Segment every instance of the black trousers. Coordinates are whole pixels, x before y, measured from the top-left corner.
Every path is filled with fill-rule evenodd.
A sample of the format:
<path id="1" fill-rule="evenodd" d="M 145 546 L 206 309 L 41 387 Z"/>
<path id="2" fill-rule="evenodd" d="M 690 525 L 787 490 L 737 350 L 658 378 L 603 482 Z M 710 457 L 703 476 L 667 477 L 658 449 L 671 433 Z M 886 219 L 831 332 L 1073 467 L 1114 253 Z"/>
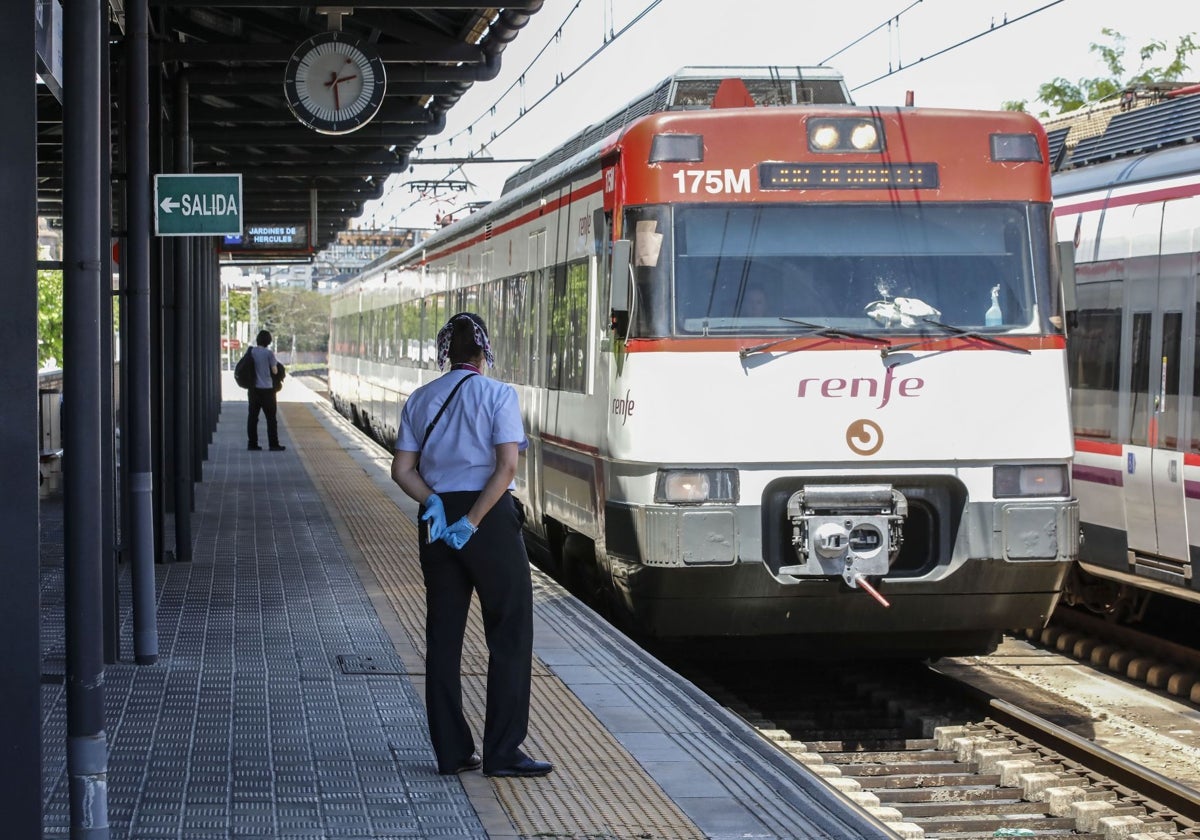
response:
<path id="1" fill-rule="evenodd" d="M 509 767 L 526 756 L 519 750 L 528 730 L 533 632 L 531 574 L 521 532 L 521 512 L 512 496 L 505 492 L 479 525 L 478 530 L 461 550 L 456 551 L 441 540 L 428 544 L 425 523 L 420 523 L 420 558 L 426 591 L 426 697 L 430 735 L 440 772 L 454 771 L 475 749 L 475 741 L 462 709 L 461 656 L 472 591 L 478 593 L 489 654 L 482 758 L 484 772 Z M 475 492 L 440 493 L 450 525 L 466 514 L 479 493 Z"/>
<path id="2" fill-rule="evenodd" d="M 273 388 L 252 388 L 247 391 L 248 395 L 249 407 L 247 426 L 248 444 L 252 446 L 258 445 L 258 423 L 260 411 L 265 416 L 268 441 L 269 446 L 279 446 L 277 419 L 277 409 L 276 394 Z"/>

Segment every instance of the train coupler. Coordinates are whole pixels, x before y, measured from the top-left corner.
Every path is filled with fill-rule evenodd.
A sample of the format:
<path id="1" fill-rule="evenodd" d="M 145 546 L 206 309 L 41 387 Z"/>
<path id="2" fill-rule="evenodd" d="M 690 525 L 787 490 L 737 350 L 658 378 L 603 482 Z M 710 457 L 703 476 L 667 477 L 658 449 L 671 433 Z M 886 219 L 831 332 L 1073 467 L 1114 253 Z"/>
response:
<path id="1" fill-rule="evenodd" d="M 800 563 L 780 567 L 779 574 L 797 577 L 841 576 L 850 588 L 861 588 L 886 607 L 888 603 L 869 582 L 868 578 L 886 575 L 902 544 L 904 522 L 908 513 L 907 501 L 903 494 L 888 485 L 807 485 L 791 495 L 787 504 L 787 516 L 792 525 L 792 544 Z"/>

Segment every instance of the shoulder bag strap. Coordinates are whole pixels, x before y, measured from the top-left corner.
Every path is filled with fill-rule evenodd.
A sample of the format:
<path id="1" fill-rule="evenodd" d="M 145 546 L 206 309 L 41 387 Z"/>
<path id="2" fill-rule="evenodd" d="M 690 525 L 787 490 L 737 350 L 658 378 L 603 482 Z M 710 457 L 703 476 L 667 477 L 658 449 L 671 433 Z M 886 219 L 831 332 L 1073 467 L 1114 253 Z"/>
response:
<path id="1" fill-rule="evenodd" d="M 421 450 L 418 451 L 418 459 L 423 448 L 434 428 L 449 406 L 457 392 L 469 378 L 478 375 L 474 373 L 467 373 L 455 386 L 450 393 L 433 419 L 428 425 L 421 443 Z"/>

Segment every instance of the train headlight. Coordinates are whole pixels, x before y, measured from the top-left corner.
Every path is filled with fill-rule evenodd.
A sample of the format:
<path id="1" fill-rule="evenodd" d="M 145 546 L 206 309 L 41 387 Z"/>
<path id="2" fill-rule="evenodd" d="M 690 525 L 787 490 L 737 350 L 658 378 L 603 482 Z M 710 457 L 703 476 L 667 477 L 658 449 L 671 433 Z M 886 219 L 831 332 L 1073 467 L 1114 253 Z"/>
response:
<path id="1" fill-rule="evenodd" d="M 679 504 L 697 504 L 709 502 L 736 503 L 738 494 L 737 471 L 728 469 L 673 469 L 658 471 L 655 499 L 656 503 Z"/>
<path id="2" fill-rule="evenodd" d="M 851 146 L 857 150 L 874 150 L 878 148 L 878 131 L 873 123 L 861 123 L 853 128 L 851 132 L 850 139 Z"/>
<path id="3" fill-rule="evenodd" d="M 881 152 L 884 147 L 884 137 L 882 124 L 878 119 L 867 117 L 858 118 L 812 118 L 807 121 L 807 128 L 809 148 L 814 152 Z"/>
<path id="4" fill-rule="evenodd" d="M 836 125 L 826 123 L 810 127 L 810 144 L 815 151 L 829 151 L 837 148 L 839 143 L 840 135 Z"/>
<path id="5" fill-rule="evenodd" d="M 1070 495 L 1066 465 L 1002 465 L 996 467 L 994 471 L 993 494 L 995 498 L 1062 496 Z"/>

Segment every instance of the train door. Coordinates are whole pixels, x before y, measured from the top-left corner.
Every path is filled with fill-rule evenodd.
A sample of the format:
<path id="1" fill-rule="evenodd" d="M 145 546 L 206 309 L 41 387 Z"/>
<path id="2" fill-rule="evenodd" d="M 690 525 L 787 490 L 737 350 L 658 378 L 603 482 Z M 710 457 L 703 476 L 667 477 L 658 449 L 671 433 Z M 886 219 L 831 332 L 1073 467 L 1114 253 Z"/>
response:
<path id="1" fill-rule="evenodd" d="M 1158 555 L 1184 562 L 1188 559 L 1184 485 L 1180 399 L 1183 367 L 1182 363 L 1183 323 L 1188 288 L 1182 278 L 1160 278 L 1160 309 L 1161 351 L 1155 360 L 1158 369 L 1157 422 L 1157 441 L 1152 457 L 1154 516 Z"/>
<path id="2" fill-rule="evenodd" d="M 1129 337 L 1130 346 L 1123 356 L 1131 363 L 1126 380 L 1128 385 L 1125 421 L 1129 429 L 1125 449 L 1123 493 L 1129 549 L 1140 552 L 1157 554 L 1157 537 L 1154 521 L 1152 462 L 1153 445 L 1151 441 L 1154 415 L 1150 405 L 1153 399 L 1151 361 L 1155 354 L 1153 343 L 1154 304 L 1155 290 L 1152 283 L 1129 276 L 1126 280 L 1128 306 L 1127 315 L 1131 321 L 1121 332 Z"/>
<path id="3" fill-rule="evenodd" d="M 526 391 L 526 404 L 523 408 L 528 425 L 527 431 L 529 447 L 522 461 L 524 469 L 524 488 L 518 478 L 518 485 L 531 509 L 525 527 L 544 537 L 543 519 L 544 509 L 542 478 L 543 450 L 542 440 L 546 393 L 543 384 L 542 360 L 543 356 L 544 308 L 547 233 L 544 229 L 530 234 L 527 243 L 526 279 L 524 292 L 529 305 L 526 313 L 530 354 L 527 370 L 529 387 Z"/>
<path id="4" fill-rule="evenodd" d="M 1189 291 L 1183 278 L 1162 277 L 1160 251 L 1162 204 L 1154 203 L 1136 207 L 1131 220 L 1128 256 L 1125 261 L 1130 343 L 1129 349 L 1128 438 L 1125 454 L 1124 497 L 1129 549 L 1135 553 L 1179 558 L 1187 556 L 1182 461 L 1179 445 L 1182 419 L 1179 401 L 1182 370 L 1183 315 L 1188 309 Z"/>

